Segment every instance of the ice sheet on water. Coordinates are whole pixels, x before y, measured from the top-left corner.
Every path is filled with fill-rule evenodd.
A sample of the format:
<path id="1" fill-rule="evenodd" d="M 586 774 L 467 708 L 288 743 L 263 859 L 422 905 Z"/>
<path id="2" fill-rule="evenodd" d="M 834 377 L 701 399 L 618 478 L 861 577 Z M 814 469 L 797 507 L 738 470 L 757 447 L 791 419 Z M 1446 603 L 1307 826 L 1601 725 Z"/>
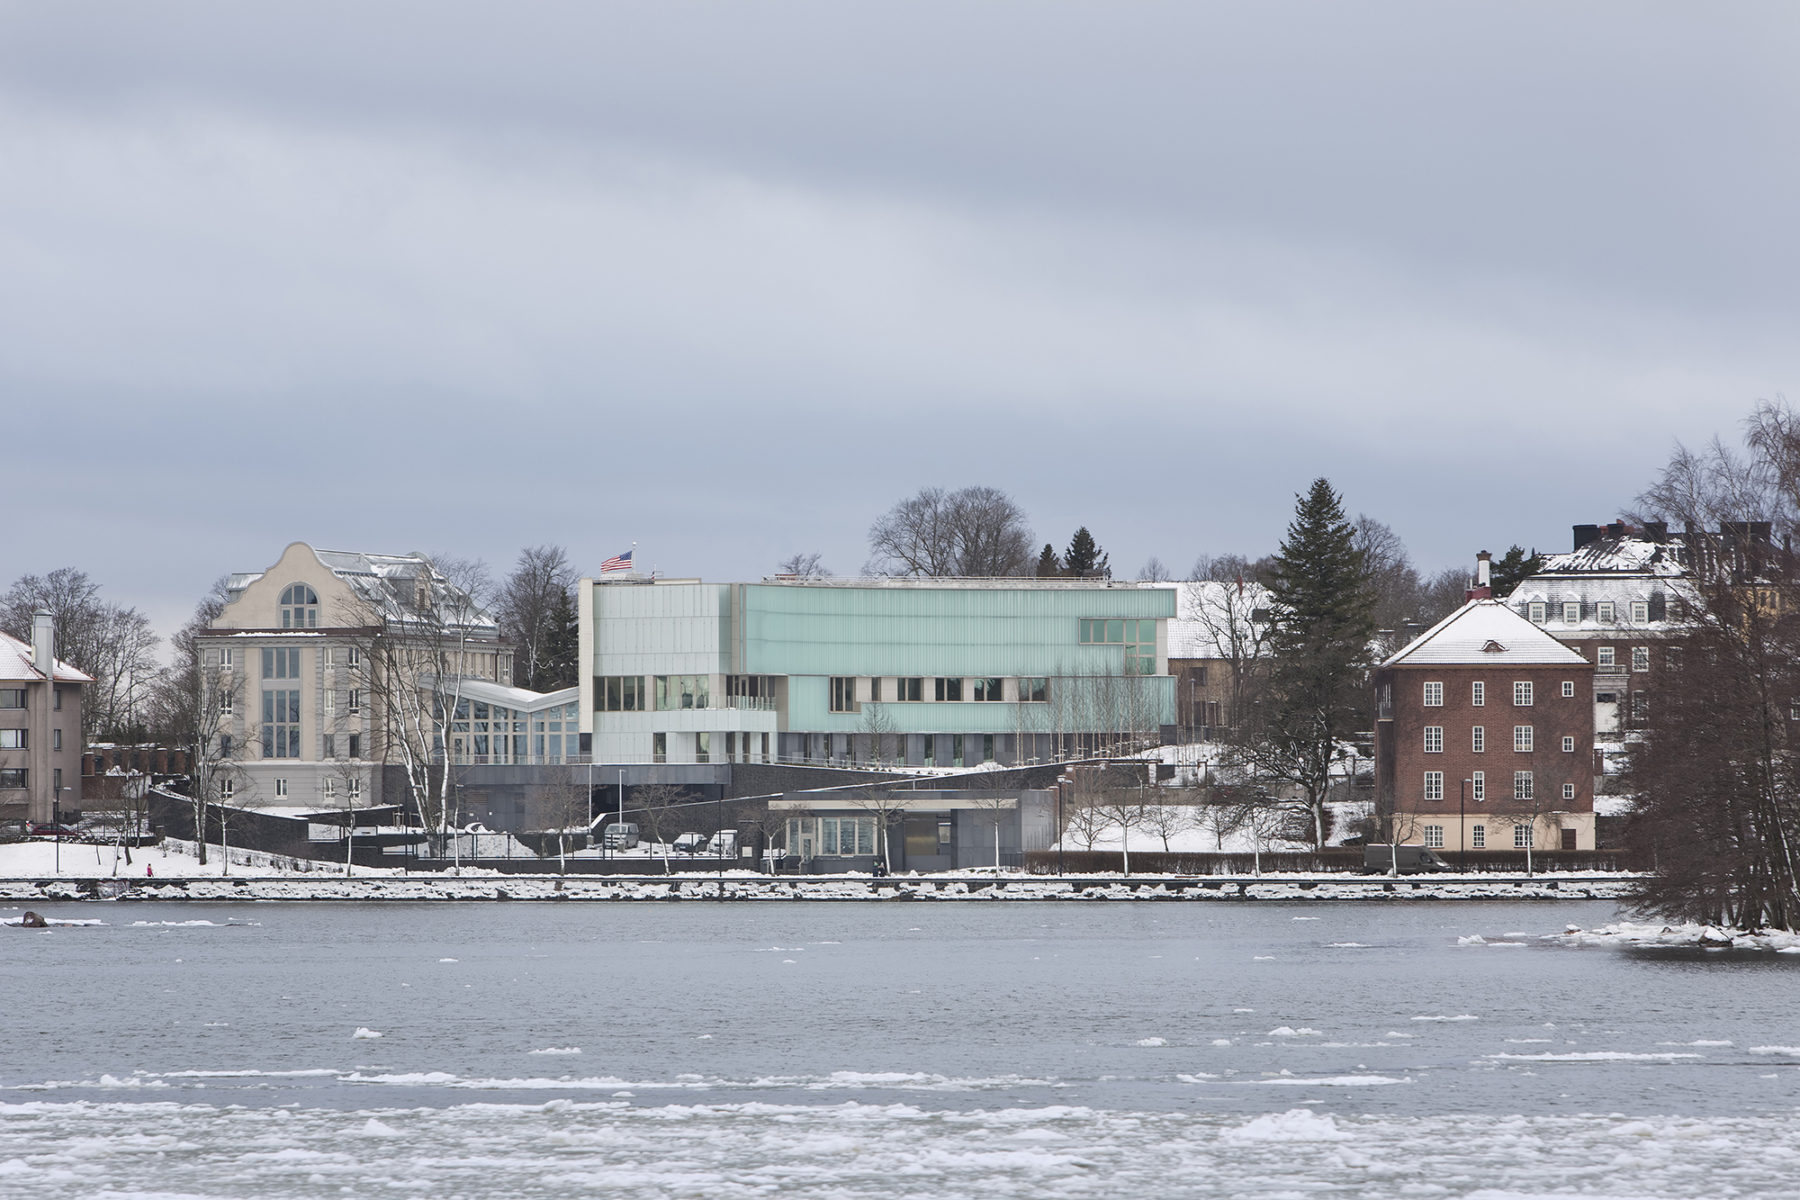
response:
<path id="1" fill-rule="evenodd" d="M 625 1195 L 790 1196 L 808 1200 L 935 1200 L 946 1195 L 1057 1196 L 1066 1200 L 1100 1200 L 1120 1196 L 1228 1196 L 1257 1200 L 1329 1194 L 1342 1200 L 1385 1200 L 1412 1193 L 1504 1200 L 1581 1194 L 1585 1200 L 1676 1200 L 1728 1194 L 1740 1200 L 1789 1200 L 1800 1159 L 1800 1112 L 1742 1118 L 1574 1116 L 1530 1117 L 1487 1112 L 1410 1117 L 1348 1115 L 1293 1108 L 1248 1118 L 1056 1105 L 928 1108 L 912 1103 L 718 1103 L 647 1105 L 559 1098 L 549 1103 L 376 1108 L 211 1106 L 103 1100 L 0 1105 L 0 1191 L 41 1200 L 82 1200 L 95 1195 L 165 1196 L 209 1200 L 255 1195 L 367 1194 L 489 1196 L 597 1194 Z"/>
<path id="2" fill-rule="evenodd" d="M 1417 1022 L 1453 1022 L 1472 1021 L 1481 1019 L 1476 1015 L 1464 1013 L 1453 1015 L 1414 1015 L 1410 1019 Z"/>

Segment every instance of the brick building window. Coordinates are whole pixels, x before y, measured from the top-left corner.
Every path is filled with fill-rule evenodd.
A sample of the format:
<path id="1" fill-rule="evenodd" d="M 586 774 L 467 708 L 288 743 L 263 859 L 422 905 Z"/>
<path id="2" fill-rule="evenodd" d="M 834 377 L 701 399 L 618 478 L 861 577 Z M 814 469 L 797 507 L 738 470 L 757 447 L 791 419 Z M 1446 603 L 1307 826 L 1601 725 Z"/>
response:
<path id="1" fill-rule="evenodd" d="M 1575 747 L 1575 738 L 1571 736 L 1565 736 L 1562 740 L 1562 748 L 1565 753 L 1570 753 L 1574 751 Z"/>
<path id="2" fill-rule="evenodd" d="M 1600 668 L 1612 669 L 1615 665 L 1615 648 L 1611 646 L 1599 646 L 1596 651 L 1596 665 Z"/>
<path id="3" fill-rule="evenodd" d="M 1529 801 L 1534 799 L 1534 785 L 1533 772 L 1527 771 L 1514 771 L 1514 800 L 1519 801 Z"/>
<path id="4" fill-rule="evenodd" d="M 1443 800 L 1444 784 L 1444 776 L 1442 771 L 1429 771 L 1424 773 L 1423 782 L 1423 800 L 1428 801 L 1439 801 Z"/>
<path id="5" fill-rule="evenodd" d="M 1473 681 L 1471 685 L 1471 705 L 1477 707 L 1485 706 L 1485 685 L 1483 681 Z"/>
<path id="6" fill-rule="evenodd" d="M 1575 695 L 1575 686 L 1573 681 L 1562 681 L 1562 696 L 1569 699 Z"/>
<path id="7" fill-rule="evenodd" d="M 1576 796 L 1576 789 L 1574 783 L 1564 783 L 1562 790 L 1562 798 L 1566 800 L 1573 800 Z"/>
<path id="8" fill-rule="evenodd" d="M 1438 754 L 1443 752 L 1443 727 L 1437 726 L 1425 726 L 1423 730 L 1423 752 L 1430 754 Z"/>
<path id="9" fill-rule="evenodd" d="M 1534 727 L 1527 725 L 1515 726 L 1513 731 L 1515 752 L 1528 753 L 1534 751 Z"/>
<path id="10" fill-rule="evenodd" d="M 1650 668 L 1650 652 L 1647 646 L 1632 647 L 1632 671 L 1637 672 L 1647 672 Z"/>
<path id="11" fill-rule="evenodd" d="M 1476 725 L 1471 728 L 1471 747 L 1473 753 L 1485 753 L 1485 731 L 1483 726 Z"/>
<path id="12" fill-rule="evenodd" d="M 1534 702 L 1534 689 L 1532 681 L 1516 681 L 1513 686 L 1513 702 L 1515 706 L 1532 706 Z"/>
<path id="13" fill-rule="evenodd" d="M 1470 784 L 1470 800 L 1477 802 L 1485 802 L 1485 772 L 1477 770 L 1473 772 Z"/>
<path id="14" fill-rule="evenodd" d="M 1423 687 L 1423 705 L 1427 707 L 1442 707 L 1444 702 L 1443 682 L 1424 682 Z"/>

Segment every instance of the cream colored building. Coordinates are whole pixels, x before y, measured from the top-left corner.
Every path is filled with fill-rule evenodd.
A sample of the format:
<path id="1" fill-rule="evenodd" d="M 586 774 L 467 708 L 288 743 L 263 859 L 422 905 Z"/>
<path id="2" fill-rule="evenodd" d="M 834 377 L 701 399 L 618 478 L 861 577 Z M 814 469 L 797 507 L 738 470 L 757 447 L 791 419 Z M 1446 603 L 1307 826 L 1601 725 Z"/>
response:
<path id="1" fill-rule="evenodd" d="M 380 766 L 394 761 L 402 729 L 417 730 L 439 760 L 444 752 L 444 722 L 436 712 L 439 676 L 478 681 L 511 694 L 512 654 L 493 619 L 421 554 L 385 555 L 323 550 L 296 541 L 268 569 L 230 576 L 228 604 L 201 638 L 201 656 L 215 728 L 208 751 L 218 766 L 215 796 L 230 803 L 262 808 L 326 809 L 402 802 L 403 796 L 383 797 Z"/>

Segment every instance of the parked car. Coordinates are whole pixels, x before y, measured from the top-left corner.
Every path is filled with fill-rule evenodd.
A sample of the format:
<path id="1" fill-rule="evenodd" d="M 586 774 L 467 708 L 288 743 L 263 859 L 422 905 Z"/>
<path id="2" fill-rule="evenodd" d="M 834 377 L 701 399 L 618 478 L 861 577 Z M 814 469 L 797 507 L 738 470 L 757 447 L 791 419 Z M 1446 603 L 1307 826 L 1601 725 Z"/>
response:
<path id="1" fill-rule="evenodd" d="M 615 823 L 606 826 L 603 836 L 605 847 L 610 850 L 622 850 L 636 848 L 641 842 L 639 825 L 635 823 Z"/>
<path id="2" fill-rule="evenodd" d="M 77 831 L 72 827 L 65 824 L 51 823 L 31 823 L 27 829 L 31 837 L 48 837 L 60 840 L 71 840 L 78 837 Z"/>
<path id="3" fill-rule="evenodd" d="M 736 857 L 738 853 L 738 832 L 735 828 L 716 832 L 707 842 L 703 853 L 717 857 Z"/>
<path id="4" fill-rule="evenodd" d="M 672 844 L 673 853 L 689 855 L 700 853 L 707 841 L 707 835 L 700 833 L 685 833 L 677 836 Z"/>
<path id="5" fill-rule="evenodd" d="M 1364 846 L 1363 874 L 1387 874 L 1397 861 L 1397 874 L 1409 874 L 1446 871 L 1457 869 L 1432 850 L 1422 846 L 1404 845 L 1393 847 L 1384 842 Z"/>

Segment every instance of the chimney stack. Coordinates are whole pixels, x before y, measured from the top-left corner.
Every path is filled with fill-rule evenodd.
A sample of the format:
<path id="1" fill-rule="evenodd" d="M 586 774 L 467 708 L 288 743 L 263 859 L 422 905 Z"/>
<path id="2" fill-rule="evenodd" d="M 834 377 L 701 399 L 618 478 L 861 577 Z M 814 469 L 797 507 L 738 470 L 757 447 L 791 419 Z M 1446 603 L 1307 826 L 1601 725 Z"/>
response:
<path id="1" fill-rule="evenodd" d="M 1484 550 L 1477 554 L 1477 568 L 1474 586 L 1466 592 L 1466 600 L 1492 599 L 1491 580 L 1491 553 Z"/>
<path id="2" fill-rule="evenodd" d="M 33 642 L 34 666 L 45 675 L 47 681 L 54 682 L 54 619 L 51 612 L 39 609 L 34 615 L 33 624 Z"/>

